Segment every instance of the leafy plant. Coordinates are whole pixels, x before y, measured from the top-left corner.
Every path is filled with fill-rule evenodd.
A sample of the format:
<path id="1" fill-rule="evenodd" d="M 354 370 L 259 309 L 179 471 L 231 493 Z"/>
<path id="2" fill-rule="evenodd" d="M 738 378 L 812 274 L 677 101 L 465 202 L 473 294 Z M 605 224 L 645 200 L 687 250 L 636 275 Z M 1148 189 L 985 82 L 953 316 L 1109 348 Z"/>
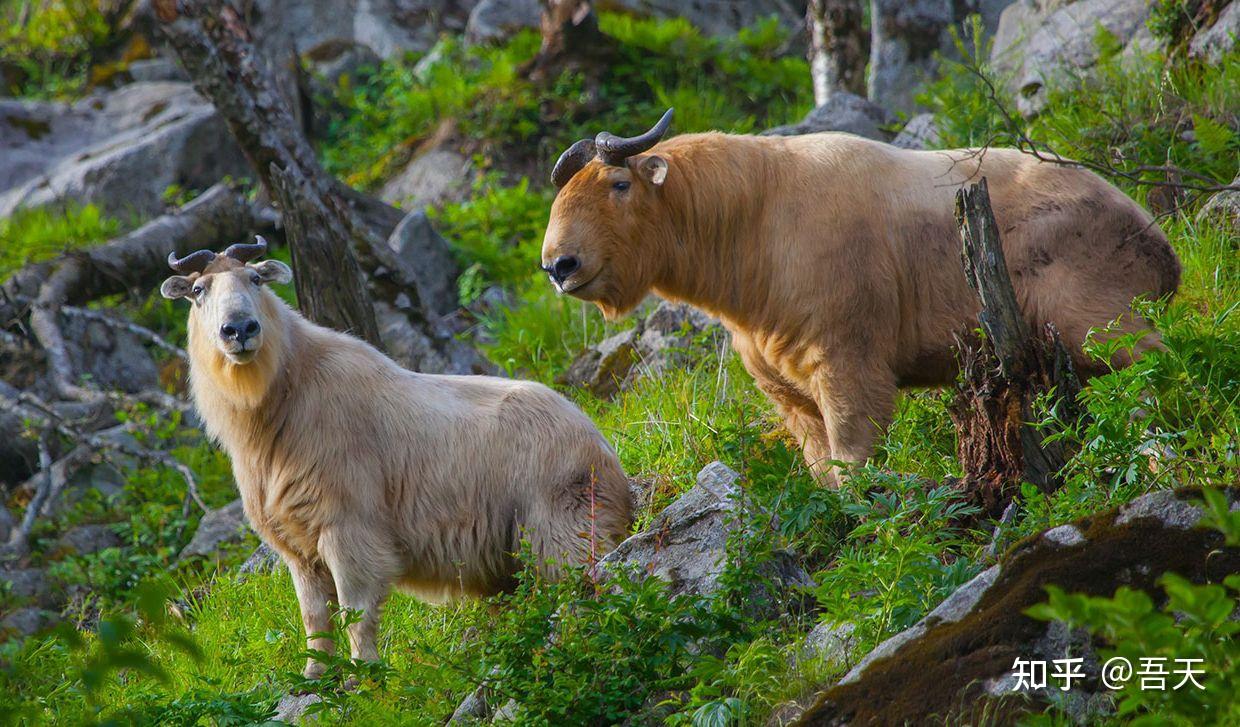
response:
<path id="1" fill-rule="evenodd" d="M 26 264 L 53 257 L 67 250 L 90 245 L 106 240 L 118 232 L 120 225 L 118 221 L 104 215 L 96 205 L 67 204 L 61 207 L 50 207 L 18 210 L 12 216 L 0 219 L 0 280 L 7 278 L 10 274 Z"/>

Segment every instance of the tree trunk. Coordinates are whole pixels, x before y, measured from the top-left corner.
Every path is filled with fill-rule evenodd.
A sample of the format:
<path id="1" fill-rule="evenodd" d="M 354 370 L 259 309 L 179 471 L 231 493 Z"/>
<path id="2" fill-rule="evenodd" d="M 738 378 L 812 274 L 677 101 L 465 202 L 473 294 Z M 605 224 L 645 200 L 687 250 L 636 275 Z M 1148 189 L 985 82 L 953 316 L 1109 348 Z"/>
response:
<path id="1" fill-rule="evenodd" d="M 317 322 L 358 336 L 377 346 L 381 346 L 374 313 L 354 250 L 366 253 L 383 243 L 353 213 L 338 183 L 321 169 L 310 146 L 252 42 L 247 27 L 232 5 L 222 0 L 155 0 L 155 10 L 166 36 L 198 89 L 222 114 L 259 179 L 273 199 L 280 199 L 287 228 L 298 232 L 289 236 L 300 306 L 306 315 Z"/>
<path id="2" fill-rule="evenodd" d="M 864 97 L 866 92 L 865 70 L 869 52 L 869 36 L 863 25 L 863 10 L 861 0 L 810 0 L 807 9 L 807 27 L 810 37 L 809 59 L 816 106 L 822 106 L 836 91 L 845 91 Z"/>
<path id="3" fill-rule="evenodd" d="M 1029 482 L 1048 492 L 1059 486 L 1059 472 L 1069 458 L 1061 443 L 1043 443 L 1047 433 L 1032 426 L 1034 401 L 1053 392 L 1061 401 L 1061 415 L 1076 416 L 1075 401 L 1080 386 L 1069 357 L 1052 324 L 1035 336 L 1020 310 L 1007 268 L 984 177 L 979 183 L 957 191 L 956 214 L 963 243 L 962 257 L 967 279 L 981 300 L 980 321 L 983 337 L 974 336 L 959 344 L 961 378 L 950 413 L 959 436 L 958 452 L 965 474 L 961 487 L 985 514 L 997 518 L 1018 490 L 1020 482 Z"/>
<path id="4" fill-rule="evenodd" d="M 610 55 L 611 44 L 608 38 L 600 32 L 596 15 L 589 0 L 539 0 L 542 7 L 540 26 L 542 38 L 539 53 L 524 70 L 524 74 L 531 79 L 537 81 L 557 78 L 568 67 L 588 70 Z"/>

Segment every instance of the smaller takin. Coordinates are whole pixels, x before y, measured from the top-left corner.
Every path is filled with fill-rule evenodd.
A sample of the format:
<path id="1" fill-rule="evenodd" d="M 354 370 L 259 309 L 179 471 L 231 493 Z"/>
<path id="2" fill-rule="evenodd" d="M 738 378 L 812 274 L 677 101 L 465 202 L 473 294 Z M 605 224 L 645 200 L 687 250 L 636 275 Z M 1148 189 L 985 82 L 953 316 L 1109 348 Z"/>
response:
<path id="1" fill-rule="evenodd" d="M 1107 368 L 1082 351 L 1089 331 L 1117 322 L 1115 334 L 1134 333 L 1151 327 L 1131 309 L 1134 297 L 1171 297 L 1179 285 L 1180 263 L 1163 233 L 1144 209 L 1097 175 L 1078 167 L 1044 162 L 1014 149 L 907 150 L 841 132 L 782 137 L 697 133 L 661 140 L 670 124 L 670 109 L 650 131 L 628 139 L 605 132 L 573 144 L 557 161 L 551 177 L 558 188 L 542 248 L 542 265 L 559 291 L 596 304 L 608 318 L 626 314 L 652 291 L 667 299 L 691 303 L 722 320 L 744 365 L 778 409 L 813 469 L 828 483 L 839 482 L 833 462 L 860 463 L 873 453 L 876 439 L 892 418 L 899 388 L 951 384 L 955 377 L 954 334 L 975 327 L 980 304 L 966 280 L 960 258 L 961 243 L 953 212 L 955 190 L 986 176 L 1016 297 L 1030 325 L 1056 324 L 1080 373 L 1095 374 Z M 1153 332 L 1138 343 L 1136 353 L 1160 345 Z M 1111 364 L 1126 365 L 1132 358 L 1122 350 Z"/>
<path id="2" fill-rule="evenodd" d="M 168 262 L 177 273 L 160 286 L 164 298 L 189 300 L 188 337 L 191 394 L 209 435 L 227 451 L 248 519 L 262 539 L 280 554 L 291 572 L 310 649 L 331 651 L 332 640 L 310 636 L 330 629 L 328 602 L 363 614 L 348 630 L 352 658 L 377 660 L 376 633 L 382 605 L 393 585 L 432 602 L 501 592 L 513 585 L 523 538 L 552 577 L 567 565 L 610 550 L 628 533 L 633 513 L 628 481 L 613 450 L 588 417 L 566 399 L 540 384 L 492 377 L 431 375 L 407 371 L 363 340 L 310 323 L 266 287 L 292 280 L 290 267 L 276 260 L 249 263 L 267 250 L 260 237 L 257 244 L 235 244 L 219 255 L 205 249 Z M 320 677 L 325 667 L 311 658 L 305 676 Z"/>

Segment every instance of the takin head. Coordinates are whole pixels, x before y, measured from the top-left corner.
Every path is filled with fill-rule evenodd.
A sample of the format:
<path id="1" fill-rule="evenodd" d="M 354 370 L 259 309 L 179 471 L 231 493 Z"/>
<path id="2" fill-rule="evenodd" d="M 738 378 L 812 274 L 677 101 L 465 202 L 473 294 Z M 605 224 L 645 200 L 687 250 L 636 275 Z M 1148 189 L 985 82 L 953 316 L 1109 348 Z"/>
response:
<path id="1" fill-rule="evenodd" d="M 191 300 L 190 324 L 191 336 L 211 341 L 215 349 L 232 365 L 245 365 L 255 360 L 264 343 L 264 328 L 270 326 L 276 307 L 273 294 L 263 287 L 270 283 L 289 283 L 293 273 L 285 263 L 275 260 L 266 260 L 255 264 L 248 261 L 263 255 L 267 249 L 267 242 L 259 235 L 256 244 L 234 244 L 218 255 L 210 250 L 200 250 L 178 259 L 173 252 L 169 257 L 169 265 L 180 274 L 169 277 L 161 285 L 161 294 L 168 299 L 185 298 Z"/>
<path id="2" fill-rule="evenodd" d="M 561 155 L 552 172 L 552 182 L 560 189 L 554 201 L 542 249 L 542 267 L 559 291 L 596 304 L 608 319 L 623 315 L 640 303 L 655 282 L 660 267 L 659 259 L 648 249 L 662 233 L 656 226 L 664 218 L 662 188 L 668 174 L 669 163 L 667 157 L 647 153 L 667 132 L 673 112 L 670 108 L 648 132 L 628 139 L 603 132 L 594 138 L 579 140 Z"/>

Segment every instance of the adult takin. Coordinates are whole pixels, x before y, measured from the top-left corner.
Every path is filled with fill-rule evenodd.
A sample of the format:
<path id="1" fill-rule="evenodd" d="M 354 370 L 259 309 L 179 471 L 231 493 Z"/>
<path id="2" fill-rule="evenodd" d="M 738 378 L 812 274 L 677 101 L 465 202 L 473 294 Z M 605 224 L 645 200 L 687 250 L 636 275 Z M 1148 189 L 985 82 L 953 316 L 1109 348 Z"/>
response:
<path id="1" fill-rule="evenodd" d="M 1089 331 L 1115 323 L 1113 335 L 1150 327 L 1131 310 L 1134 298 L 1171 296 L 1179 285 L 1180 264 L 1167 239 L 1146 211 L 1100 177 L 1080 167 L 1044 162 L 1013 149 L 906 150 L 840 132 L 781 137 L 696 133 L 662 140 L 672 118 L 670 109 L 650 131 L 629 139 L 603 133 L 576 143 L 560 157 L 551 175 L 558 188 L 542 250 L 543 267 L 560 291 L 595 303 L 609 319 L 627 313 L 650 292 L 695 305 L 723 321 L 746 368 L 781 412 L 787 428 L 802 444 L 807 461 L 828 483 L 838 482 L 832 459 L 855 464 L 872 454 L 876 439 L 892 418 L 896 393 L 902 387 L 950 384 L 956 375 L 953 334 L 975 328 L 980 302 L 965 280 L 954 210 L 955 191 L 985 176 L 1018 302 L 1031 325 L 1053 322 L 1070 348 L 1079 373 L 1092 374 L 1106 368 L 1081 350 Z M 1138 344 L 1136 353 L 1160 344 L 1153 331 Z M 1122 351 L 1112 365 L 1130 362 Z"/>
<path id="2" fill-rule="evenodd" d="M 292 271 L 280 261 L 248 262 L 266 252 L 266 242 L 233 245 L 219 255 L 205 249 L 168 262 L 178 273 L 160 286 L 166 299 L 189 299 L 188 338 L 190 392 L 208 432 L 228 453 L 247 517 L 263 540 L 280 554 L 291 572 L 310 648 L 331 651 L 332 641 L 311 635 L 330 630 L 328 602 L 363 613 L 348 629 L 352 658 L 374 660 L 380 609 L 393 584 L 430 601 L 494 593 L 512 586 L 523 538 L 551 576 L 594 552 L 605 553 L 627 535 L 632 518 L 631 490 L 615 453 L 586 415 L 564 398 L 538 383 L 479 376 L 442 376 L 409 372 L 363 341 L 309 322 L 270 291 L 267 284 L 290 282 Z M 305 675 L 319 677 L 325 666 L 310 659 Z"/>

